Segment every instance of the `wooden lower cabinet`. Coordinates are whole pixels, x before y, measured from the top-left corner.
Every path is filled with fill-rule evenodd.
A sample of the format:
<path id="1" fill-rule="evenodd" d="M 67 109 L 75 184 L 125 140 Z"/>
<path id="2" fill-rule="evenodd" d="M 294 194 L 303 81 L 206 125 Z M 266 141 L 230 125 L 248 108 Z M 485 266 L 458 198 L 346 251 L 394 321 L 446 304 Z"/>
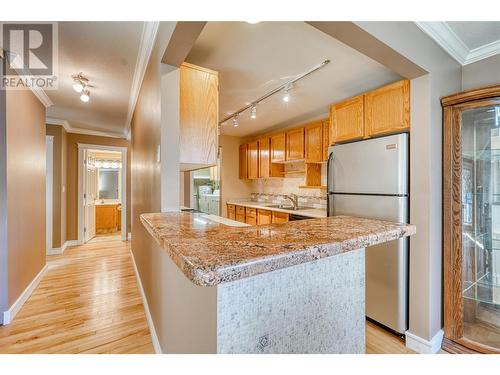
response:
<path id="1" fill-rule="evenodd" d="M 103 205 L 95 205 L 96 219 L 95 226 L 97 234 L 102 234 L 115 232 L 119 230 L 120 223 L 119 222 L 120 217 L 119 212 L 119 204 L 107 204 Z"/>
<path id="2" fill-rule="evenodd" d="M 281 212 L 273 211 L 272 214 L 272 223 L 285 223 L 289 221 L 289 215 L 290 214 Z"/>
<path id="3" fill-rule="evenodd" d="M 227 217 L 228 219 L 235 220 L 236 218 L 235 205 L 231 204 L 227 204 Z"/>
<path id="4" fill-rule="evenodd" d="M 245 210 L 246 214 L 245 215 L 245 222 L 250 225 L 257 225 L 257 209 L 253 208 L 248 208 L 248 206 Z"/>
<path id="5" fill-rule="evenodd" d="M 289 221 L 289 213 L 279 212 L 263 209 L 258 209 L 254 208 L 235 205 L 231 204 L 227 204 L 227 218 L 251 225 L 264 225 L 274 223 L 283 223 Z"/>
<path id="6" fill-rule="evenodd" d="M 235 217 L 236 221 L 244 223 L 246 223 L 245 207 L 241 206 L 236 206 L 235 211 Z"/>
<path id="7" fill-rule="evenodd" d="M 257 209 L 257 225 L 261 225 L 270 224 L 272 223 L 272 212 L 268 210 L 261 209 Z"/>

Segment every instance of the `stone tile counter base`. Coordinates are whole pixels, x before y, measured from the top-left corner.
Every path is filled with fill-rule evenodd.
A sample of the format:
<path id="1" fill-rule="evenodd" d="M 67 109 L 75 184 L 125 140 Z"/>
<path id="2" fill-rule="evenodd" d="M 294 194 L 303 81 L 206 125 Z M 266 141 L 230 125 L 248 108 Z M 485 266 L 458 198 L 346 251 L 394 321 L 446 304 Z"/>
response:
<path id="1" fill-rule="evenodd" d="M 254 277 L 219 285 L 217 289 L 217 353 L 268 353 L 272 354 L 285 353 L 344 353 L 357 354 L 365 352 L 365 307 L 364 248 L 326 259 L 303 264 Z"/>

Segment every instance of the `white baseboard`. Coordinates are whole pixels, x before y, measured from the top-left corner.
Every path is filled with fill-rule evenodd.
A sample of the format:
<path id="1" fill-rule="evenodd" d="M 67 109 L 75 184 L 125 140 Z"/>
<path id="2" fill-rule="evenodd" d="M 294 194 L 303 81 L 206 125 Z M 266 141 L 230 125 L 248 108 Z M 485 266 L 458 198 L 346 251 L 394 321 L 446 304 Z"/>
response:
<path id="1" fill-rule="evenodd" d="M 10 324 L 23 305 L 30 296 L 34 290 L 38 285 L 47 269 L 47 265 L 46 263 L 40 272 L 39 272 L 14 303 L 8 310 L 3 312 L 3 325 Z"/>
<path id="2" fill-rule="evenodd" d="M 63 254 L 67 247 L 69 247 L 76 246 L 78 241 L 74 240 L 69 240 L 64 243 L 62 247 L 58 248 L 54 248 L 47 250 L 46 254 L 49 255 L 58 255 Z"/>
<path id="3" fill-rule="evenodd" d="M 141 295 L 146 316 L 150 332 L 152 343 L 156 354 L 163 354 L 160 343 L 158 339 L 152 318 L 142 284 L 132 251 L 130 253 L 132 260 L 134 270 Z"/>
<path id="4" fill-rule="evenodd" d="M 418 353 L 423 354 L 435 354 L 439 352 L 441 348 L 444 335 L 444 332 L 441 328 L 434 336 L 431 340 L 426 340 L 407 331 L 405 334 L 406 338 L 406 347 L 413 350 Z"/>

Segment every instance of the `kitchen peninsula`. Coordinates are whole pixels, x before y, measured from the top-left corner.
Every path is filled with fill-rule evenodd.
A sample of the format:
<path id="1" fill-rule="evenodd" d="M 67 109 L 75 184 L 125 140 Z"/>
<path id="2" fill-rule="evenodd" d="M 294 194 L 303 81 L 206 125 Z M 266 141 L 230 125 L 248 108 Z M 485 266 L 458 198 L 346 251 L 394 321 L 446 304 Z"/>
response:
<path id="1" fill-rule="evenodd" d="M 165 261 L 165 282 L 169 284 L 163 323 L 169 332 L 167 342 L 161 350 L 166 353 L 365 353 L 365 288 L 364 259 L 366 247 L 415 234 L 416 229 L 413 225 L 344 216 L 339 216 L 259 226 L 245 226 L 227 219 L 219 223 L 207 215 L 179 212 L 140 215 L 142 223 L 163 249 Z"/>

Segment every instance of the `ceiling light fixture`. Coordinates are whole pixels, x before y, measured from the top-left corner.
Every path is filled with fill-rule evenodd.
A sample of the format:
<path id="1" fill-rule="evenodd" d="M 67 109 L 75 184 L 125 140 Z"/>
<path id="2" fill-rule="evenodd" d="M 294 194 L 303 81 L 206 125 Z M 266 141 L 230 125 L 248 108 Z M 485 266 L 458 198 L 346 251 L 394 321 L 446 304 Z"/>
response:
<path id="1" fill-rule="evenodd" d="M 250 20 L 246 21 L 247 23 L 252 24 L 256 24 L 260 23 L 260 21 L 254 20 Z"/>
<path id="2" fill-rule="evenodd" d="M 282 100 L 286 103 L 288 103 L 290 100 L 290 92 L 293 87 L 293 83 L 289 83 L 284 89 L 284 92 Z"/>
<path id="3" fill-rule="evenodd" d="M 84 89 L 82 92 L 81 97 L 80 95 L 80 100 L 85 103 L 88 103 L 90 99 L 90 93 L 88 89 Z"/>
<path id="4" fill-rule="evenodd" d="M 72 76 L 73 80 L 73 88 L 76 92 L 81 93 L 88 85 L 88 79 L 80 72 L 79 74 Z"/>
<path id="5" fill-rule="evenodd" d="M 321 63 L 302 73 L 298 75 L 291 80 L 279 86 L 245 106 L 230 114 L 223 119 L 219 123 L 219 127 L 228 121 L 228 120 L 233 119 L 233 126 L 236 127 L 239 125 L 238 118 L 239 114 L 251 108 L 250 118 L 255 119 L 256 117 L 256 106 L 261 102 L 275 94 L 285 90 L 283 97 L 283 102 L 289 102 L 290 98 L 290 92 L 293 88 L 293 84 L 325 66 L 331 62 L 328 58 Z"/>
<path id="6" fill-rule="evenodd" d="M 252 119 L 256 119 L 257 115 L 257 106 L 254 104 L 251 109 L 251 113 L 250 116 Z"/>

